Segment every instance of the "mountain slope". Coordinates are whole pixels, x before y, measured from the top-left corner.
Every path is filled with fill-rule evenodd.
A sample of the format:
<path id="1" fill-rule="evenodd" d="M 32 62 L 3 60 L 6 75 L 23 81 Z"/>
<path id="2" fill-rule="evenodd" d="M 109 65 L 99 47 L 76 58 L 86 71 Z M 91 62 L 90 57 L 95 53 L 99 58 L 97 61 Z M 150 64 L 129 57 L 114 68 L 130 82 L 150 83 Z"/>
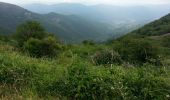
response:
<path id="1" fill-rule="evenodd" d="M 157 36 L 162 35 L 169 33 L 170 33 L 170 14 L 167 15 L 161 18 L 160 19 L 148 24 L 141 28 L 132 32 L 133 33 L 139 34 L 142 35 L 153 36 L 157 35 L 155 36 L 159 35 Z"/>
<path id="2" fill-rule="evenodd" d="M 108 26 L 106 24 L 106 26 L 100 23 L 94 22 L 89 21 L 84 19 L 80 17 L 68 15 L 68 16 L 54 13 L 44 14 L 40 14 L 34 13 L 15 5 L 4 3 L 0 2 L 0 33 L 10 34 L 15 32 L 15 30 L 17 26 L 25 21 L 30 20 L 34 20 L 38 21 L 43 24 L 47 31 L 58 35 L 62 40 L 72 42 L 78 42 L 89 39 L 97 40 L 98 41 L 106 39 L 108 34 L 106 33 L 111 33 L 111 30 L 107 29 Z"/>
<path id="3" fill-rule="evenodd" d="M 0 21 L 1 25 L 0 23 L 0 28 L 3 33 L 10 33 L 15 31 L 16 25 L 18 25 L 18 24 L 23 22 L 28 19 L 31 19 L 33 17 L 37 16 L 37 15 L 30 12 L 17 6 L 5 3 L 0 2 Z"/>

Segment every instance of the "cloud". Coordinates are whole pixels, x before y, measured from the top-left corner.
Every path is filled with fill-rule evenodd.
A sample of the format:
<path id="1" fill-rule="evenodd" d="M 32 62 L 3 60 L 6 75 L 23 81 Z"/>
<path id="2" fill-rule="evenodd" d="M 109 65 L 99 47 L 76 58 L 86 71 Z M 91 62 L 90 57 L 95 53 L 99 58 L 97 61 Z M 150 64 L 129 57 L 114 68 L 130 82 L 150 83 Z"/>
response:
<path id="1" fill-rule="evenodd" d="M 6 2 L 16 4 L 23 4 L 38 3 L 49 4 L 64 3 L 80 3 L 93 5 L 94 4 L 105 4 L 120 5 L 139 5 L 154 4 L 170 4 L 170 0 L 0 0 L 2 2 Z"/>

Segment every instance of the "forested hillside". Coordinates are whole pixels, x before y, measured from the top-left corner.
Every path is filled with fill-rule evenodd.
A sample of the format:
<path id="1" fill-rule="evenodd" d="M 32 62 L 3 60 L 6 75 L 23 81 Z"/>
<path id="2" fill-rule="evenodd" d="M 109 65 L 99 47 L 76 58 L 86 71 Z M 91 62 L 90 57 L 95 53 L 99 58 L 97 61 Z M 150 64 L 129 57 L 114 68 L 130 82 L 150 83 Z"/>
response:
<path id="1" fill-rule="evenodd" d="M 141 34 L 141 35 L 156 36 L 163 35 L 169 33 L 170 33 L 170 14 L 169 14 L 165 16 L 160 19 L 148 24 L 141 28 L 131 33 Z"/>

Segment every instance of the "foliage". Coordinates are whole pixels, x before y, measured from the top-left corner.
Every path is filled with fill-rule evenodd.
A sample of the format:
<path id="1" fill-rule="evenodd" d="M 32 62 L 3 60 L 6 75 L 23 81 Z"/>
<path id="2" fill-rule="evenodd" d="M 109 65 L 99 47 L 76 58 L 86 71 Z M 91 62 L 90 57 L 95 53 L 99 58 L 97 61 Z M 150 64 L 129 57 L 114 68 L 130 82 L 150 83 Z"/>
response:
<path id="1" fill-rule="evenodd" d="M 18 25 L 17 31 L 15 35 L 15 38 L 17 42 L 18 40 L 18 44 L 23 51 L 28 52 L 31 56 L 36 57 L 53 57 L 57 55 L 59 51 L 60 48 L 61 50 L 61 47 L 59 43 L 60 42 L 56 40 L 58 39 L 53 35 L 49 34 L 46 33 L 44 29 L 41 25 L 41 24 L 35 21 L 28 21 L 24 23 L 19 26 Z"/>
<path id="2" fill-rule="evenodd" d="M 160 19 L 148 24 L 143 27 L 132 32 L 133 33 L 144 35 L 149 36 L 161 35 L 165 34 L 170 33 L 170 27 L 169 29 L 170 25 L 170 14 L 169 14 L 165 16 Z"/>
<path id="3" fill-rule="evenodd" d="M 19 88 L 23 87 L 22 88 L 29 85 L 30 87 L 32 84 L 33 79 L 32 77 L 36 76 L 37 70 L 35 65 L 24 65 L 19 61 L 14 62 L 8 57 L 10 56 L 1 55 L 0 58 L 0 84 L 9 85 L 13 86 L 13 88 Z"/>
<path id="4" fill-rule="evenodd" d="M 163 37 L 162 44 L 164 46 L 170 48 L 170 36 L 165 36 L 167 37 Z"/>
<path id="5" fill-rule="evenodd" d="M 156 59 L 160 60 L 158 59 L 159 57 L 159 47 L 156 45 L 155 45 L 146 39 L 139 39 L 141 38 L 135 39 L 130 38 L 126 38 L 124 39 L 119 41 L 114 44 L 113 49 L 118 52 L 121 56 L 121 58 L 125 61 L 136 64 L 146 63 L 147 62 L 151 59 Z"/>
<path id="6" fill-rule="evenodd" d="M 16 32 L 15 37 L 18 42 L 19 46 L 22 47 L 24 43 L 25 42 L 31 38 L 42 39 L 47 36 L 47 32 L 46 34 L 45 31 L 43 27 L 41 26 L 39 22 L 33 21 L 28 21 L 24 23 L 19 26 L 18 27 Z"/>
<path id="7" fill-rule="evenodd" d="M 82 43 L 85 45 L 95 45 L 95 42 L 90 40 L 84 40 Z"/>
<path id="8" fill-rule="evenodd" d="M 168 97 L 170 93 L 169 88 L 170 90 L 170 85 L 166 83 L 170 81 L 170 80 L 167 80 L 161 77 L 160 76 L 160 75 L 165 77 L 169 77 L 166 72 L 168 72 L 165 69 L 161 68 L 153 68 L 153 66 L 149 65 L 145 66 L 142 66 L 144 67 L 136 70 L 130 70 L 130 71 L 124 78 L 124 82 L 128 88 L 129 91 L 131 91 L 131 95 L 133 95 L 133 99 L 144 100 L 160 100 L 164 98 L 170 98 Z"/>
<path id="9" fill-rule="evenodd" d="M 84 66 L 80 65 L 78 66 L 70 67 L 68 70 L 68 71 L 65 78 L 63 78 L 60 80 L 56 82 L 55 81 L 46 89 L 53 95 L 59 95 L 62 97 L 66 97 L 69 99 L 75 99 L 88 100 L 86 99 L 92 100 L 96 100 L 111 99 L 118 98 L 116 99 L 121 99 L 123 98 L 120 93 L 116 91 L 116 88 L 115 91 L 113 86 L 116 84 L 116 81 L 114 85 L 114 80 L 110 79 L 112 78 L 108 76 L 95 76 L 91 75 L 87 68 L 83 65 Z"/>
<path id="10" fill-rule="evenodd" d="M 48 37 L 42 40 L 31 38 L 26 42 L 25 42 L 24 46 L 24 50 L 28 52 L 31 56 L 38 57 L 52 57 L 56 56 L 59 52 L 61 48 L 62 47 L 58 44 L 57 43 L 56 39 L 53 37 Z"/>
<path id="11" fill-rule="evenodd" d="M 117 100 L 170 100 L 170 69 L 168 64 L 163 62 L 170 62 L 169 55 L 165 55 L 170 54 L 169 49 L 169 38 L 167 37 L 158 36 L 159 40 L 155 40 L 150 37 L 139 35 L 133 34 L 127 35 L 114 41 L 108 44 L 94 44 L 88 41 L 85 41 L 84 44 L 79 44 L 65 45 L 63 52 L 59 52 L 62 47 L 54 36 L 46 34 L 46 33 L 39 23 L 30 21 L 25 23 L 18 28 L 16 36 L 17 40 L 20 44 L 24 51 L 29 53 L 32 56 L 29 56 L 11 45 L 5 42 L 0 42 L 0 99 L 6 96 L 10 97 L 11 96 L 16 97 L 19 95 L 23 96 L 24 99 L 34 97 L 36 97 L 47 100 L 49 99 L 84 100 Z M 130 64 L 134 64 L 134 66 L 128 67 L 125 65 L 123 66 L 120 64 L 130 62 Z M 160 55 L 164 55 L 164 59 L 160 59 Z M 164 51 L 165 49 L 167 53 L 165 54 L 159 51 Z M 50 58 L 57 55 L 58 55 L 58 58 Z M 110 63 L 113 67 L 107 67 Z M 91 55 L 93 61 L 91 63 Z"/>
<path id="12" fill-rule="evenodd" d="M 8 42 L 10 40 L 10 36 L 8 36 L 0 34 L 0 41 Z"/>
<path id="13" fill-rule="evenodd" d="M 92 65 L 88 60 L 84 60 L 84 58 L 78 57 L 73 52 L 72 56 L 64 56 L 61 58 L 55 59 L 51 59 L 33 58 L 23 54 L 17 51 L 13 51 L 10 47 L 3 44 L 0 49 L 0 79 L 1 84 L 5 84 L 3 88 L 1 88 L 0 92 L 5 95 L 11 94 L 11 89 L 17 94 L 19 93 L 23 98 L 30 97 L 30 95 L 37 96 L 42 99 L 58 99 L 56 98 L 63 99 L 83 99 L 81 100 L 88 99 L 93 100 L 100 99 L 98 100 L 109 99 L 113 100 L 118 99 L 138 100 L 151 99 L 169 99 L 170 91 L 169 93 L 170 88 L 169 81 L 170 75 L 170 71 L 168 67 L 160 67 L 152 66 L 151 64 L 147 64 L 144 66 L 128 68 L 126 67 L 113 65 L 112 67 L 96 66 Z M 30 94 L 28 92 L 24 92 L 25 89 L 30 91 Z M 76 49 L 80 49 L 77 47 L 70 47 Z M 11 84 L 13 88 L 9 89 L 6 89 L 11 87 Z M 89 49 L 94 46 L 87 48 Z"/>
<path id="14" fill-rule="evenodd" d="M 96 52 L 94 56 L 92 58 L 93 63 L 95 63 L 96 65 L 100 65 L 115 64 L 121 64 L 122 62 L 121 55 L 120 57 L 119 53 L 116 52 L 111 50 L 101 50 L 103 51 Z"/>
<path id="15" fill-rule="evenodd" d="M 64 75 L 61 79 L 48 83 L 43 90 L 45 90 L 45 94 L 51 95 L 54 96 L 58 96 L 62 99 L 64 96 L 68 99 L 95 100 L 100 100 L 107 99 L 111 100 L 120 99 L 129 99 L 133 100 L 137 99 L 139 100 L 143 100 L 152 99 L 150 100 L 158 99 L 169 98 L 168 96 L 170 93 L 170 86 L 168 83 L 170 80 L 159 76 L 162 75 L 165 77 L 170 77 L 166 75 L 166 71 L 160 68 L 156 69 L 149 65 L 147 67 L 136 69 L 130 68 L 132 69 L 126 69 L 118 67 L 114 67 L 110 69 L 104 69 L 103 74 L 102 73 L 103 68 L 94 72 L 89 72 L 94 70 L 88 67 L 88 68 L 81 64 L 79 65 L 74 65 L 68 68 L 67 72 Z M 99 70 L 100 74 L 97 74 Z"/>

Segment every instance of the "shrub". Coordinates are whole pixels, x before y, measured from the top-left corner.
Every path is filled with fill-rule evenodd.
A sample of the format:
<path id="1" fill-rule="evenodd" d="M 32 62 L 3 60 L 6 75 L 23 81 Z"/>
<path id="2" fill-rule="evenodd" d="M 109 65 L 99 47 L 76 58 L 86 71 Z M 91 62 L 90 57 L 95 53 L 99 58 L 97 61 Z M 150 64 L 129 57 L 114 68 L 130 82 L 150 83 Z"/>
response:
<path id="1" fill-rule="evenodd" d="M 143 39 L 133 39 L 129 38 L 131 39 L 126 39 L 118 41 L 114 46 L 114 50 L 118 52 L 121 56 L 121 58 L 125 61 L 135 64 L 142 64 L 150 61 L 150 59 L 158 59 L 159 53 L 159 47 L 153 43 L 147 40 Z"/>
<path id="2" fill-rule="evenodd" d="M 170 36 L 167 36 L 163 38 L 162 43 L 163 46 L 166 47 L 170 48 Z"/>
<path id="3" fill-rule="evenodd" d="M 126 76 L 125 74 L 124 80 L 124 84 L 129 88 L 126 88 L 130 91 L 131 95 L 130 95 L 133 99 L 144 100 L 156 100 L 169 99 L 166 96 L 170 94 L 170 90 L 169 79 L 167 79 L 159 76 L 164 75 L 165 75 L 166 71 L 163 75 L 163 73 L 161 69 L 157 69 L 150 66 L 146 66 L 147 68 L 144 67 L 137 70 L 136 71 L 132 70 L 128 74 L 128 71 Z"/>
<path id="4" fill-rule="evenodd" d="M 18 42 L 18 44 L 21 48 L 23 46 L 24 42 L 25 42 L 29 39 L 31 38 L 42 39 L 47 36 L 47 33 L 46 33 L 44 28 L 43 28 L 39 22 L 33 21 L 28 21 L 18 26 L 16 32 L 15 37 Z"/>
<path id="5" fill-rule="evenodd" d="M 32 85 L 33 77 L 36 75 L 37 71 L 36 67 L 33 65 L 32 64 L 28 65 L 22 64 L 21 62 L 17 61 L 14 62 L 9 58 L 5 56 L 1 56 L 0 59 L 0 84 L 6 85 L 9 86 L 14 86 L 11 88 L 17 88 L 21 87 L 22 89 L 27 86 L 31 86 Z"/>
<path id="6" fill-rule="evenodd" d="M 57 96 L 66 97 L 69 99 L 78 100 L 105 100 L 110 99 L 108 100 L 117 99 L 122 99 L 124 98 L 120 92 L 119 89 L 122 92 L 124 92 L 124 86 L 122 89 L 122 86 L 116 82 L 108 76 L 95 76 L 91 74 L 90 73 L 86 67 L 80 66 L 77 66 L 69 68 L 67 74 L 61 80 L 55 81 L 49 84 L 45 90 L 47 92 Z M 120 88 L 121 86 L 121 89 Z"/>
<path id="7" fill-rule="evenodd" d="M 114 52 L 116 51 L 106 50 L 102 50 L 104 51 L 97 52 L 92 58 L 93 63 L 95 63 L 96 65 L 100 65 L 115 64 L 121 64 L 122 62 L 121 58 L 119 54 L 120 53 Z"/>
<path id="8" fill-rule="evenodd" d="M 10 40 L 10 36 L 5 35 L 1 34 L 0 35 L 0 41 L 7 42 Z"/>
<path id="9" fill-rule="evenodd" d="M 52 57 L 56 56 L 60 48 L 61 48 L 55 36 L 51 34 L 46 33 L 44 29 L 39 22 L 33 21 L 28 21 L 24 23 L 19 26 L 18 26 L 15 36 L 17 42 L 18 40 L 18 44 L 21 50 L 22 49 L 24 51 L 28 52 L 31 56 L 38 57 Z"/>
<path id="10" fill-rule="evenodd" d="M 57 42 L 55 38 L 51 37 L 48 37 L 42 40 L 32 38 L 30 39 L 26 42 L 25 42 L 24 46 L 24 50 L 28 52 L 31 56 L 38 57 L 52 57 L 56 56 L 59 51 L 61 48 L 61 47 Z"/>
<path id="11" fill-rule="evenodd" d="M 91 40 L 84 40 L 82 43 L 85 45 L 95 45 L 95 42 Z"/>

